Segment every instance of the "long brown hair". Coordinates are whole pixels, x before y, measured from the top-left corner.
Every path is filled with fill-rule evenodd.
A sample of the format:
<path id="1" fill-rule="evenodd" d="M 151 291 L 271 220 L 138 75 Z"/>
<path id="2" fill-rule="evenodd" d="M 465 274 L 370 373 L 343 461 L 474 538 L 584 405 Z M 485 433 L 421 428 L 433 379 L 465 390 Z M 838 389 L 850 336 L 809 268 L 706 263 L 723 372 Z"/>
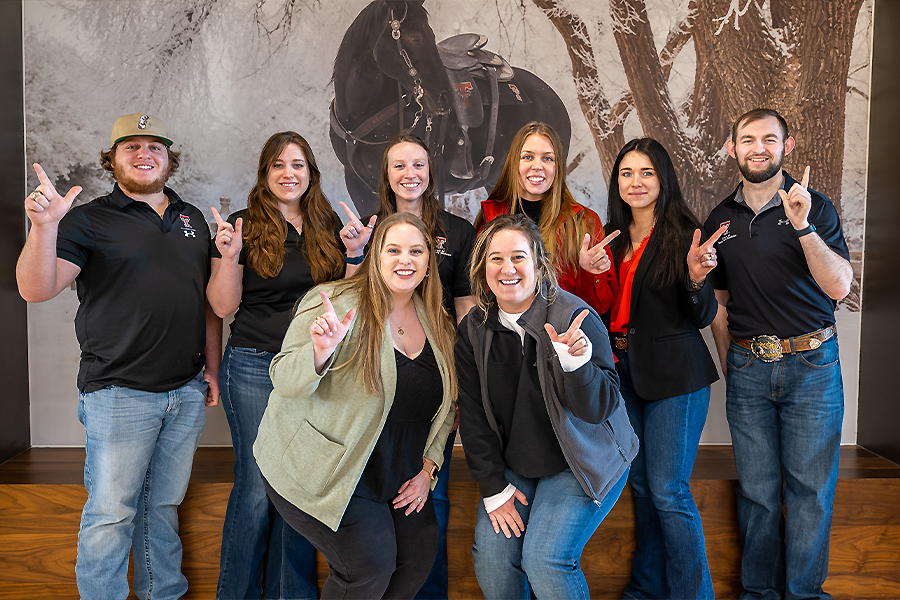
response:
<path id="1" fill-rule="evenodd" d="M 380 222 L 373 233 L 370 249 L 358 270 L 351 278 L 337 282 L 334 295 L 339 295 L 347 291 L 356 291 L 359 295 L 355 327 L 359 333 L 359 339 L 353 353 L 347 362 L 337 367 L 354 366 L 359 369 L 367 389 L 374 393 L 381 390 L 381 354 L 385 325 L 392 310 L 392 294 L 382 275 L 380 254 L 388 231 L 396 225 L 409 224 L 419 230 L 425 240 L 428 253 L 428 267 L 425 277 L 413 291 L 422 298 L 427 318 L 439 351 L 443 356 L 447 366 L 451 397 L 457 397 L 457 383 L 454 358 L 456 328 L 443 306 L 441 285 L 437 272 L 437 263 L 433 237 L 428 233 L 425 223 L 418 217 L 410 213 L 393 213 Z"/>
<path id="2" fill-rule="evenodd" d="M 490 306 L 496 302 L 496 297 L 489 287 L 486 278 L 486 267 L 489 248 L 494 235 L 501 231 L 510 230 L 522 234 L 528 242 L 535 268 L 536 288 L 535 292 L 544 294 L 549 303 L 554 299 L 558 286 L 554 267 L 546 250 L 540 231 L 532 220 L 523 214 L 512 215 L 500 215 L 489 223 L 478 235 L 473 249 L 469 272 L 471 290 L 478 308 L 482 311 L 485 321 Z"/>
<path id="3" fill-rule="evenodd" d="M 304 250 L 314 281 L 320 283 L 342 277 L 344 270 L 343 255 L 334 234 L 338 222 L 337 217 L 321 188 L 321 175 L 311 148 L 306 140 L 296 132 L 286 131 L 272 135 L 265 143 L 260 153 L 256 183 L 248 195 L 247 216 L 244 226 L 244 243 L 247 248 L 247 264 L 261 276 L 267 278 L 275 277 L 283 267 L 287 234 L 287 222 L 267 184 L 268 172 L 286 147 L 291 144 L 297 145 L 303 153 L 309 172 L 309 186 L 300 199 L 299 205 L 304 237 Z"/>
<path id="4" fill-rule="evenodd" d="M 430 179 L 422 196 L 422 218 L 431 236 L 435 236 L 440 222 L 438 216 L 440 206 L 435 191 L 435 182 L 436 174 L 433 167 L 432 157 L 426 144 L 419 138 L 405 134 L 400 134 L 391 139 L 386 146 L 382 160 L 381 176 L 378 193 L 379 199 L 378 223 L 389 215 L 397 212 L 397 205 L 396 196 L 390 184 L 389 177 L 389 162 L 388 155 L 390 150 L 401 143 L 411 143 L 419 146 L 425 150 Z"/>
<path id="5" fill-rule="evenodd" d="M 582 212 L 576 215 L 574 208 L 578 205 L 565 182 L 566 168 L 566 157 L 562 143 L 558 135 L 549 124 L 533 121 L 521 128 L 513 139 L 498 182 L 488 196 L 488 200 L 507 205 L 509 214 L 520 212 L 523 190 L 519 180 L 519 165 L 522 149 L 528 137 L 534 135 L 543 136 L 551 143 L 556 163 L 555 175 L 550 189 L 541 201 L 542 205 L 541 221 L 538 225 L 547 252 L 560 270 L 575 270 L 579 265 L 579 252 L 585 233 L 589 232 Z M 474 223 L 477 231 L 484 223 L 483 213 L 479 213 Z"/>

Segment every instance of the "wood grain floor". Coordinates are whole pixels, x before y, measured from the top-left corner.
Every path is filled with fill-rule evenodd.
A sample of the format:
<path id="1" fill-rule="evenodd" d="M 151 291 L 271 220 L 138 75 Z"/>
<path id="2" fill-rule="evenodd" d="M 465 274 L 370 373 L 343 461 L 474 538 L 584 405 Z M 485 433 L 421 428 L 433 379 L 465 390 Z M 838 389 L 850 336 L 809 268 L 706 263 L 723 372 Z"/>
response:
<path id="1" fill-rule="evenodd" d="M 86 495 L 82 482 L 83 449 L 32 449 L 0 466 L 0 599 L 59 599 L 78 598 L 74 580 L 75 553 L 80 514 Z M 900 598 L 900 467 L 857 447 L 842 448 L 826 589 L 837 599 Z M 183 570 L 191 585 L 186 598 L 213 599 L 218 572 L 220 535 L 231 482 L 231 448 L 204 448 L 198 451 L 187 496 L 179 511 L 184 552 Z M 739 595 L 739 554 L 734 499 L 736 480 L 731 449 L 727 446 L 702 446 L 692 478 L 692 489 L 702 518 L 716 597 L 735 598 Z M 582 560 L 593 598 L 619 598 L 627 583 L 634 544 L 631 490 L 626 487 L 624 494 L 587 545 Z M 470 555 L 478 492 L 460 454 L 451 462 L 451 511 L 448 537 L 451 598 L 481 598 Z M 319 558 L 320 584 L 327 574 L 327 565 Z"/>

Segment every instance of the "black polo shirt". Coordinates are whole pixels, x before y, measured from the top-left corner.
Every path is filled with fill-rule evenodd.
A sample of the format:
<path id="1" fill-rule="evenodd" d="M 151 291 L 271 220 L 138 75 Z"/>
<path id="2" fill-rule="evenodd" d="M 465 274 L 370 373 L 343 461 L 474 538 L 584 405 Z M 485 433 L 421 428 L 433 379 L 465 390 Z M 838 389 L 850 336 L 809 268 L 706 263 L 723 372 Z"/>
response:
<path id="1" fill-rule="evenodd" d="M 457 320 L 454 302 L 454 298 L 469 296 L 471 292 L 469 276 L 469 265 L 476 237 L 474 228 L 468 221 L 441 209 L 439 213 L 439 227 L 435 234 L 435 244 L 438 263 L 438 269 L 443 291 L 443 304 L 455 324 Z"/>
<path id="2" fill-rule="evenodd" d="M 315 284 L 304 248 L 304 237 L 288 221 L 284 261 L 281 271 L 274 277 L 264 279 L 251 267 L 247 266 L 247 246 L 242 247 L 239 257 L 239 263 L 243 268 L 241 301 L 232 324 L 230 342 L 233 347 L 243 347 L 276 353 L 281 350 L 282 342 L 291 320 L 293 308 L 297 300 L 304 296 Z M 230 214 L 228 220 L 233 226 L 238 218 L 242 218 L 245 231 L 247 226 L 247 210 L 243 209 Z M 335 213 L 334 218 L 336 225 L 335 235 L 343 251 L 343 243 L 339 237 L 341 222 Z M 221 258 L 219 251 L 212 242 L 211 255 L 215 258 Z"/>
<path id="3" fill-rule="evenodd" d="M 75 319 L 76 336 L 82 349 L 77 388 L 88 393 L 113 385 L 149 392 L 170 392 L 190 381 L 203 368 L 205 341 L 205 290 L 209 275 L 209 249 L 210 231 L 201 211 L 184 202 L 168 187 L 164 191 L 170 202 L 162 218 L 145 202 L 132 200 L 116 185 L 110 194 L 74 208 L 61 220 L 58 231 L 57 256 L 81 267 L 76 283 L 80 303 Z"/>
<path id="4" fill-rule="evenodd" d="M 711 211 L 704 225 L 706 237 L 710 236 L 724 223 L 729 222 L 728 229 L 716 244 L 718 265 L 709 275 L 715 289 L 727 290 L 731 295 L 727 305 L 729 330 L 734 337 L 749 338 L 758 335 L 773 335 L 783 338 L 806 334 L 833 324 L 836 304 L 816 283 L 810 271 L 799 239 L 785 212 L 780 196 L 776 195 L 757 215 L 745 202 L 736 200 L 740 187 Z M 816 232 L 831 249 L 849 261 L 849 253 L 836 209 L 829 199 L 810 189 L 811 207 L 808 219 L 816 228 Z M 788 190 L 797 182 L 785 173 L 782 189 Z"/>

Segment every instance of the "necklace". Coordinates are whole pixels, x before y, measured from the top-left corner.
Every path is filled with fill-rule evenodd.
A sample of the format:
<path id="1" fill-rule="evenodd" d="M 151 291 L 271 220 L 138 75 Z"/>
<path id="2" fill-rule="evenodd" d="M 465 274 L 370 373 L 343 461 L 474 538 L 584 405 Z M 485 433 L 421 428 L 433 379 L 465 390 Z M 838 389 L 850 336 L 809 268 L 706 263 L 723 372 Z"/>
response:
<path id="1" fill-rule="evenodd" d="M 406 311 L 406 315 L 404 315 L 404 317 L 400 325 L 394 325 L 397 327 L 397 331 L 398 335 L 403 336 L 405 332 L 403 328 L 403 324 L 405 324 L 406 319 L 408 316 L 408 311 Z M 393 325 L 393 320 L 389 318 L 389 321 L 390 319 Z"/>

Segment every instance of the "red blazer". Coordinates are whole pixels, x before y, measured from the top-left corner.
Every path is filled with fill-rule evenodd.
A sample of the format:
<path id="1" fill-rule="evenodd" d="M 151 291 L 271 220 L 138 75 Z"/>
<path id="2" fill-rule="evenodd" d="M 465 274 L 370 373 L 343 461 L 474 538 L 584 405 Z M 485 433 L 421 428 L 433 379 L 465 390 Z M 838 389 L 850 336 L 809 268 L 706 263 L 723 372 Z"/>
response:
<path id="1" fill-rule="evenodd" d="M 617 282 L 612 268 L 601 274 L 595 275 L 579 267 L 572 269 L 561 269 L 557 263 L 557 279 L 561 288 L 579 297 L 602 315 L 610 309 L 617 294 Z M 573 207 L 576 217 L 580 215 L 585 221 L 587 230 L 591 236 L 591 244 L 597 244 L 605 235 L 599 216 L 593 210 L 576 203 Z M 509 204 L 487 199 L 481 203 L 484 224 L 500 215 L 509 213 Z M 557 235 L 557 247 L 561 246 L 561 238 Z M 606 251 L 612 263 L 609 246 L 607 246 Z M 581 240 L 577 240 L 580 247 Z M 478 229 L 479 233 L 483 224 Z"/>

